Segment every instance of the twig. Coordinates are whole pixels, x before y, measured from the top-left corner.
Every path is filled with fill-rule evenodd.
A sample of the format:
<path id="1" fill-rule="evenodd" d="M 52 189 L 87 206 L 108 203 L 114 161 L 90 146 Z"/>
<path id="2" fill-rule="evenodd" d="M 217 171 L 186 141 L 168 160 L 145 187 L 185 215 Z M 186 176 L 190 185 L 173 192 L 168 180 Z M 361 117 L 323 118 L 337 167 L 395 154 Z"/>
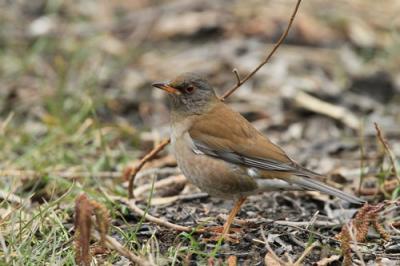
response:
<path id="1" fill-rule="evenodd" d="M 154 157 L 170 143 L 170 139 L 167 139 L 163 141 L 147 154 L 139 161 L 138 165 L 133 168 L 129 168 L 127 172 L 123 175 L 129 177 L 128 191 L 128 195 L 130 199 L 133 198 L 133 186 L 134 180 L 136 175 L 140 170 L 146 163 L 146 162 L 150 160 Z"/>
<path id="2" fill-rule="evenodd" d="M 276 221 L 273 221 L 274 224 L 290 226 L 303 226 L 307 227 L 304 229 L 308 229 L 310 225 L 312 225 L 316 227 L 333 227 L 341 225 L 340 223 L 337 223 L 325 221 L 315 221 L 311 223 L 309 221 L 299 222 L 295 222 L 280 220 Z"/>
<path id="3" fill-rule="evenodd" d="M 235 68 L 231 71 L 233 72 L 235 76 L 237 81 L 237 85 L 240 84 L 241 81 L 239 73 L 237 69 Z"/>
<path id="4" fill-rule="evenodd" d="M 352 112 L 345 108 L 341 106 L 337 106 L 327 102 L 321 100 L 304 92 L 299 92 L 294 96 L 294 100 L 296 104 L 303 108 L 311 111 L 317 113 L 327 116 L 342 122 L 342 123 L 355 130 L 359 130 L 361 123 L 357 116 L 355 116 Z"/>
<path id="5" fill-rule="evenodd" d="M 154 266 L 156 265 L 134 254 L 130 251 L 121 245 L 117 240 L 110 236 L 106 235 L 105 238 L 105 243 L 107 247 L 118 252 L 121 255 L 127 258 L 131 261 L 141 266 Z M 95 239 L 99 241 L 101 237 L 99 233 L 100 232 L 94 231 L 92 235 L 93 235 Z"/>
<path id="6" fill-rule="evenodd" d="M 267 256 L 268 254 L 269 253 L 273 259 L 281 265 L 286 265 L 286 264 L 283 260 L 279 258 L 272 248 L 271 248 L 265 235 L 264 232 L 263 228 L 260 225 L 260 233 L 264 241 L 265 246 L 268 251 L 269 252 L 265 255 Z"/>
<path id="7" fill-rule="evenodd" d="M 168 205 L 179 200 L 191 200 L 205 198 L 209 196 L 207 193 L 197 193 L 195 194 L 182 194 L 174 196 L 166 197 L 164 197 L 152 198 L 151 202 L 151 206 L 164 205 Z"/>
<path id="8" fill-rule="evenodd" d="M 317 219 L 319 212 L 320 211 L 316 211 L 315 214 L 314 214 L 309 222 L 309 223 L 306 227 L 306 229 L 308 229 L 313 226 Z"/>
<path id="9" fill-rule="evenodd" d="M 232 88 L 227 91 L 220 99 L 223 101 L 233 93 L 263 67 L 269 60 L 286 38 L 291 27 L 299 7 L 301 0 L 298 0 L 287 27 L 277 42 L 269 53 L 263 61 L 251 72 L 247 76 L 241 80 L 239 76 L 238 71 L 233 70 L 238 80 L 236 85 Z M 124 176 L 129 178 L 128 195 L 129 198 L 133 198 L 133 183 L 135 176 L 145 164 L 148 161 L 158 154 L 164 147 L 170 143 L 170 139 L 167 139 L 156 147 L 145 156 L 134 169 L 129 168 L 124 174 Z"/>
<path id="10" fill-rule="evenodd" d="M 340 241 L 332 237 L 326 236 L 322 234 L 317 231 L 307 229 L 297 226 L 288 224 L 283 226 L 288 226 L 294 228 L 308 233 L 313 234 L 322 238 L 323 239 L 329 240 L 338 243 L 340 243 Z M 278 225 L 280 225 L 279 223 Z"/>
<path id="11" fill-rule="evenodd" d="M 314 241 L 316 242 L 313 242 L 310 246 L 306 248 L 302 254 L 296 261 L 293 265 L 294 266 L 300 266 L 302 262 L 305 258 L 315 247 L 319 246 L 319 242 L 318 241 Z"/>
<path id="12" fill-rule="evenodd" d="M 389 146 L 389 145 L 381 130 L 381 129 L 377 123 L 374 123 L 375 128 L 377 132 L 377 136 L 380 141 L 384 147 L 389 156 L 389 158 L 391 162 L 395 177 L 397 178 L 399 185 L 400 183 L 400 176 L 397 168 L 396 159 L 394 154 Z"/>
<path id="13" fill-rule="evenodd" d="M 149 168 L 141 171 L 141 172 L 136 175 L 135 180 L 135 181 L 141 178 L 153 175 L 164 175 L 166 176 L 177 175 L 181 172 L 180 171 L 178 167 L 162 167 L 164 168 L 156 167 L 152 167 L 154 168 Z M 134 191 L 134 195 L 136 196 L 136 189 L 138 189 L 137 187 Z M 155 186 L 157 183 L 156 181 L 156 183 Z"/>
<path id="14" fill-rule="evenodd" d="M 182 175 L 175 175 L 158 181 L 154 183 L 154 189 L 160 188 L 162 187 L 174 185 L 175 186 L 180 185 L 184 185 L 187 181 L 187 179 Z M 139 198 L 144 193 L 152 188 L 152 184 L 145 184 L 139 187 L 138 187 L 134 190 L 133 194 L 135 198 Z"/>
<path id="15" fill-rule="evenodd" d="M 199 232 L 204 232 L 204 230 L 202 229 L 193 229 L 189 227 L 177 225 L 164 220 L 153 216 L 147 213 L 147 214 L 141 209 L 136 205 L 135 200 L 128 200 L 121 197 L 113 197 L 111 198 L 119 200 L 121 201 L 127 205 L 131 210 L 139 215 L 144 217 L 145 219 L 149 221 L 160 225 L 177 231 L 188 232 L 194 232 L 192 231 Z"/>
<path id="16" fill-rule="evenodd" d="M 288 24 L 286 29 L 281 36 L 270 52 L 264 60 L 251 72 L 244 78 L 238 82 L 235 86 L 224 94 L 221 98 L 222 101 L 226 99 L 228 97 L 234 92 L 257 72 L 268 62 L 278 48 L 283 42 L 287 36 L 289 31 L 291 27 L 301 2 L 301 0 L 298 0 L 291 16 Z"/>

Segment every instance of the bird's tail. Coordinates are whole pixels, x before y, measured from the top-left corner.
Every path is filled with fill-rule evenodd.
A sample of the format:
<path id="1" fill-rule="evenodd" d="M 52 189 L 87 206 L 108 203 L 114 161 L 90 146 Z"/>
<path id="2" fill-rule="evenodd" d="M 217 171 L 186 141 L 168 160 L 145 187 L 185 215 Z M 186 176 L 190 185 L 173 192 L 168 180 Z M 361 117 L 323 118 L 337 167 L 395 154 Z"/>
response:
<path id="1" fill-rule="evenodd" d="M 296 175 L 296 176 L 289 178 L 288 182 L 297 185 L 302 188 L 306 190 L 314 190 L 322 192 L 329 195 L 334 196 L 346 201 L 357 204 L 361 204 L 365 202 L 361 199 L 355 196 L 346 193 L 338 189 L 332 187 L 323 183 L 306 176 L 300 176 Z"/>

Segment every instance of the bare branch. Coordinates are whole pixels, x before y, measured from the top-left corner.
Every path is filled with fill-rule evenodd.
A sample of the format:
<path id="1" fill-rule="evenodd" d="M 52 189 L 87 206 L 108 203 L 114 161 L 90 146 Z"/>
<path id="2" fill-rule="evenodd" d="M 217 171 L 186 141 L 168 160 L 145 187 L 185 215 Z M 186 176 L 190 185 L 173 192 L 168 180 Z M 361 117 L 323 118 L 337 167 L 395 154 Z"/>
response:
<path id="1" fill-rule="evenodd" d="M 114 238 L 110 236 L 106 235 L 105 238 L 105 245 L 109 248 L 116 251 L 121 255 L 127 258 L 131 261 L 141 266 L 154 266 L 154 264 L 134 254 L 129 250 L 127 249 L 122 245 Z M 93 235 L 95 239 L 100 240 L 101 238 L 100 233 L 94 230 Z"/>
<path id="2" fill-rule="evenodd" d="M 235 75 L 237 81 L 236 85 L 238 85 L 241 86 L 239 85 L 241 81 L 239 73 L 237 69 L 235 67 L 232 71 Z"/>
<path id="3" fill-rule="evenodd" d="M 123 198 L 119 197 L 113 197 L 111 198 L 119 200 L 125 203 L 129 208 L 130 209 L 137 214 L 144 217 L 145 219 L 149 221 L 160 225 L 177 231 L 188 232 L 194 232 L 192 231 L 199 232 L 204 232 L 204 230 L 202 229 L 193 229 L 189 227 L 177 225 L 164 220 L 153 216 L 147 213 L 141 209 L 136 205 L 135 200 L 127 200 Z"/>
<path id="4" fill-rule="evenodd" d="M 287 36 L 295 17 L 301 2 L 301 0 L 298 0 L 296 4 L 295 8 L 291 16 L 290 20 L 286 29 L 281 36 L 270 52 L 264 60 L 251 72 L 244 78 L 238 82 L 235 86 L 226 92 L 221 98 L 222 102 L 223 101 L 239 88 L 242 85 L 248 80 L 264 66 L 270 59 L 271 58 L 278 48 L 283 42 Z"/>
<path id="5" fill-rule="evenodd" d="M 182 175 L 181 174 L 179 175 L 173 175 L 164 179 L 158 181 L 154 183 L 154 189 L 158 189 L 164 187 L 172 186 L 174 187 L 179 186 L 183 186 L 187 183 L 187 179 Z M 152 190 L 153 184 L 149 183 L 148 183 L 134 189 L 133 194 L 135 199 L 141 199 L 148 196 L 146 192 L 148 192 Z"/>
<path id="6" fill-rule="evenodd" d="M 136 175 L 146 163 L 147 162 L 156 156 L 159 152 L 163 150 L 165 146 L 166 146 L 170 143 L 170 139 L 167 139 L 163 141 L 147 154 L 139 161 L 138 165 L 133 168 L 129 168 L 123 175 L 129 178 L 128 193 L 129 198 L 133 198 L 133 186 L 134 180 Z"/>
<path id="7" fill-rule="evenodd" d="M 293 266 L 297 266 L 302 265 L 302 263 L 306 256 L 316 247 L 320 245 L 318 241 L 314 241 L 316 242 L 313 242 L 310 246 L 306 248 L 302 254 L 298 259 L 293 265 Z"/>

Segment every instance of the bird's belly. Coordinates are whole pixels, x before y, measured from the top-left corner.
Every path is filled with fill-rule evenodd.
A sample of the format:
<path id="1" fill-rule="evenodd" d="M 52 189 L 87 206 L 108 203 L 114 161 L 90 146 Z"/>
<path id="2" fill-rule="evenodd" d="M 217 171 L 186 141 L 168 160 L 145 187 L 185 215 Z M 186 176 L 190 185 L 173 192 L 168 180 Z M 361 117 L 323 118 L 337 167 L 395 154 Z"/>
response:
<path id="1" fill-rule="evenodd" d="M 213 196 L 224 198 L 234 198 L 251 192 L 257 190 L 257 184 L 255 180 L 247 174 L 246 169 L 244 168 L 207 155 L 195 153 L 190 145 L 183 138 L 179 138 L 179 140 L 173 139 L 173 145 L 178 165 L 183 173 L 194 185 L 198 186 L 201 190 L 206 192 Z"/>

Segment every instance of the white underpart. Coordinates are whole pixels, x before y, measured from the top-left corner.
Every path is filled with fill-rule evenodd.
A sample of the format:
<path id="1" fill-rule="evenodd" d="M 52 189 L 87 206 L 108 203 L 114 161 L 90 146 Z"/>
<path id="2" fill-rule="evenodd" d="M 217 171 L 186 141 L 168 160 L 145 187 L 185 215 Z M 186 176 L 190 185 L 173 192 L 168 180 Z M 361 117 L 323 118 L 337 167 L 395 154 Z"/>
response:
<path id="1" fill-rule="evenodd" d="M 179 123 L 172 123 L 171 126 L 171 141 L 173 144 L 175 143 L 177 139 L 184 137 L 184 135 L 186 135 L 188 136 L 184 138 L 190 137 L 188 133 L 188 129 L 189 129 L 191 124 L 187 118 Z"/>
<path id="2" fill-rule="evenodd" d="M 255 178 L 259 177 L 259 174 L 257 169 L 253 168 L 247 168 L 247 174 L 251 177 Z"/>
<path id="3" fill-rule="evenodd" d="M 204 155 L 204 153 L 200 150 L 194 145 L 193 145 L 192 149 L 195 154 L 200 155 Z"/>
<path id="4" fill-rule="evenodd" d="M 302 188 L 296 185 L 291 184 L 283 180 L 277 179 L 257 179 L 257 183 L 260 191 L 265 191 L 284 190 L 302 190 Z"/>

